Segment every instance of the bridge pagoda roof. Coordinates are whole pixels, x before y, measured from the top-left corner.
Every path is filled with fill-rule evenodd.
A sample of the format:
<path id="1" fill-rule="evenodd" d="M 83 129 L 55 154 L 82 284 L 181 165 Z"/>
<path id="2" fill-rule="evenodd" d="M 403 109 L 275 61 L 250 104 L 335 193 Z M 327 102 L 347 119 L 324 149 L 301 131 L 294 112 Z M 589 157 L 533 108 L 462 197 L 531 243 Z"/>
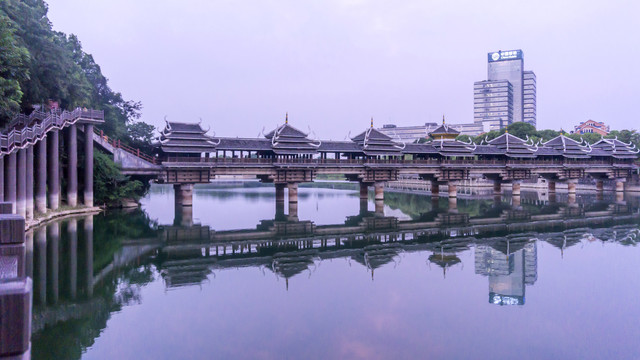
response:
<path id="1" fill-rule="evenodd" d="M 477 145 L 471 142 L 467 143 L 456 140 L 439 139 L 432 142 L 433 145 L 440 155 L 446 157 L 470 157 L 475 155 L 474 153 L 477 148 Z"/>
<path id="2" fill-rule="evenodd" d="M 373 127 L 373 120 L 372 118 L 371 127 L 351 139 L 355 143 L 356 143 L 363 153 L 368 156 L 388 155 L 395 156 L 403 156 L 402 150 L 405 148 L 405 144 L 399 144 L 393 140 L 390 136 L 384 134 Z"/>
<path id="3" fill-rule="evenodd" d="M 317 149 L 321 145 L 321 141 L 316 141 L 309 139 L 307 134 L 295 128 L 288 123 L 288 114 L 286 115 L 285 123 L 264 136 L 271 141 L 272 150 L 276 155 L 281 155 L 313 154 L 317 153 Z"/>
<path id="4" fill-rule="evenodd" d="M 612 156 L 618 159 L 633 159 L 638 158 L 638 154 L 640 151 L 636 148 L 634 144 L 630 143 L 625 143 L 617 139 L 604 139 L 604 138 L 592 145 L 595 155 Z"/>
<path id="5" fill-rule="evenodd" d="M 437 128 L 433 131 L 428 134 L 435 140 L 454 140 L 460 133 L 460 132 L 451 127 L 447 123 L 446 125 L 444 117 L 443 115 L 442 125 Z"/>
<path id="6" fill-rule="evenodd" d="M 166 121 L 166 127 L 160 132 L 159 143 L 159 147 L 162 152 L 167 153 L 198 153 L 215 151 L 217 143 L 205 133 L 209 130 L 203 130 L 199 123 L 188 123 L 170 122 Z"/>
<path id="7" fill-rule="evenodd" d="M 582 144 L 574 140 L 563 135 L 560 135 L 544 143 L 542 143 L 543 147 L 551 148 L 557 151 L 559 155 L 568 158 L 589 158 L 592 150 L 590 147 L 581 145 Z"/>
<path id="8" fill-rule="evenodd" d="M 439 154 L 438 150 L 434 147 L 432 142 L 428 142 L 430 143 L 416 143 L 406 144 L 406 146 L 404 150 L 404 153 L 411 154 Z"/>
<path id="9" fill-rule="evenodd" d="M 535 153 L 538 147 L 528 143 L 528 142 L 520 138 L 508 133 L 505 133 L 487 142 L 489 145 L 494 146 L 498 149 L 502 150 L 504 155 L 508 157 L 521 158 L 532 158 L 537 157 Z"/>

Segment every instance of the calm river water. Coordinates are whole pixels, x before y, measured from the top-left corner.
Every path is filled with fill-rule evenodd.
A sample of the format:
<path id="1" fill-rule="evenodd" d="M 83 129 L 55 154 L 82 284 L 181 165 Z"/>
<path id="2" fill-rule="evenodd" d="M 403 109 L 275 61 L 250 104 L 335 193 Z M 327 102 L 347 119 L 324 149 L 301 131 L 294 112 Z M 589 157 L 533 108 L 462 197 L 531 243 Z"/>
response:
<path id="1" fill-rule="evenodd" d="M 615 194 L 578 194 L 577 199 L 524 192 L 520 200 L 480 195 L 450 203 L 446 197 L 432 201 L 428 195 L 386 192 L 384 205 L 360 201 L 356 189 L 332 188 L 300 188 L 298 206 L 276 206 L 273 187 L 213 185 L 195 190 L 193 211 L 174 211 L 172 187 L 153 186 L 140 209 L 69 219 L 33 231 L 28 241 L 27 270 L 34 279 L 32 355 L 34 359 L 409 359 L 511 358 L 628 359 L 640 357 L 640 219 L 638 197 L 615 198 Z"/>

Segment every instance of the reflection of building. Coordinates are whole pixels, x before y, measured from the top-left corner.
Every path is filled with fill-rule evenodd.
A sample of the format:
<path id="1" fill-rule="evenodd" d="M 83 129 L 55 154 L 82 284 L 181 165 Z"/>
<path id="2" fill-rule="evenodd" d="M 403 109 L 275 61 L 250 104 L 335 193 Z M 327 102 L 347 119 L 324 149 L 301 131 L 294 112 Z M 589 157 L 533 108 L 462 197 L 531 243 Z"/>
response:
<path id="1" fill-rule="evenodd" d="M 609 126 L 602 122 L 598 122 L 593 120 L 588 120 L 585 122 L 580 122 L 580 124 L 574 127 L 574 132 L 579 134 L 594 133 L 598 134 L 603 136 L 608 134 L 610 130 Z"/>
<path id="2" fill-rule="evenodd" d="M 497 130 L 507 126 L 514 122 L 526 122 L 536 127 L 536 75 L 531 71 L 523 71 L 523 50 L 511 50 L 488 53 L 488 79 L 474 83 L 474 122 L 483 126 L 484 131 Z"/>
<path id="3" fill-rule="evenodd" d="M 489 277 L 489 302 L 498 305 L 524 305 L 525 301 L 525 289 L 526 285 L 533 285 L 537 279 L 537 248 L 535 242 L 531 242 L 511 253 L 508 249 L 506 254 L 487 245 L 478 245 L 475 249 L 475 273 Z"/>

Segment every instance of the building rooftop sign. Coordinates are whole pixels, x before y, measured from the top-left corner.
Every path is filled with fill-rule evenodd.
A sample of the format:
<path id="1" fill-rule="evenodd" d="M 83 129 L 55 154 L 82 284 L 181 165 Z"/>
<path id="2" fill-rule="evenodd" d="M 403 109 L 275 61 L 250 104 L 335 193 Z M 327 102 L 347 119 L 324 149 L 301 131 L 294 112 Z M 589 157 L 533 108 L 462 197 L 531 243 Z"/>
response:
<path id="1" fill-rule="evenodd" d="M 491 62 L 508 60 L 521 59 L 523 58 L 523 54 L 522 50 L 511 50 L 507 51 L 501 51 L 488 53 L 488 61 Z"/>

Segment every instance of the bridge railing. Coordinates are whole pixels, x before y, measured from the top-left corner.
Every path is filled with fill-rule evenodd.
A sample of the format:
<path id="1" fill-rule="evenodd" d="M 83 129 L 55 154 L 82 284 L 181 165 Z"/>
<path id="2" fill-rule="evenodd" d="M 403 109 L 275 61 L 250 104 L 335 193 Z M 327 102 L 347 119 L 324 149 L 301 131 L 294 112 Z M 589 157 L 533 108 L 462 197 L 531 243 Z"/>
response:
<path id="1" fill-rule="evenodd" d="M 200 163 L 219 164 L 223 165 L 228 164 L 248 165 L 252 164 L 279 165 L 339 165 L 343 166 L 354 165 L 367 165 L 378 164 L 382 165 L 425 166 L 431 165 L 436 166 L 450 165 L 461 166 L 501 166 L 505 167 L 532 166 L 556 166 L 579 165 L 587 167 L 596 165 L 612 165 L 614 160 L 587 159 L 527 159 L 510 159 L 506 160 L 494 159 L 376 159 L 304 159 L 296 158 L 292 159 L 284 158 L 235 158 L 227 157 L 223 158 L 189 157 L 169 157 L 162 162 L 169 163 Z"/>
<path id="2" fill-rule="evenodd" d="M 117 149 L 121 149 L 128 153 L 129 153 L 143 160 L 153 164 L 157 164 L 157 159 L 154 157 L 143 152 L 138 148 L 134 148 L 125 144 L 122 144 L 120 140 L 113 139 L 104 134 L 103 130 L 99 130 L 94 128 L 94 132 L 104 141 L 113 147 Z"/>
<path id="3" fill-rule="evenodd" d="M 29 144 L 33 144 L 44 137 L 47 132 L 54 128 L 61 129 L 68 125 L 73 124 L 83 117 L 87 119 L 98 120 L 104 120 L 104 111 L 100 110 L 90 110 L 78 108 L 71 111 L 62 111 L 56 110 L 48 112 L 34 111 L 28 116 L 21 114 L 14 117 L 7 127 L 0 132 L 0 153 L 8 153 L 12 151 L 16 148 L 22 148 Z"/>

